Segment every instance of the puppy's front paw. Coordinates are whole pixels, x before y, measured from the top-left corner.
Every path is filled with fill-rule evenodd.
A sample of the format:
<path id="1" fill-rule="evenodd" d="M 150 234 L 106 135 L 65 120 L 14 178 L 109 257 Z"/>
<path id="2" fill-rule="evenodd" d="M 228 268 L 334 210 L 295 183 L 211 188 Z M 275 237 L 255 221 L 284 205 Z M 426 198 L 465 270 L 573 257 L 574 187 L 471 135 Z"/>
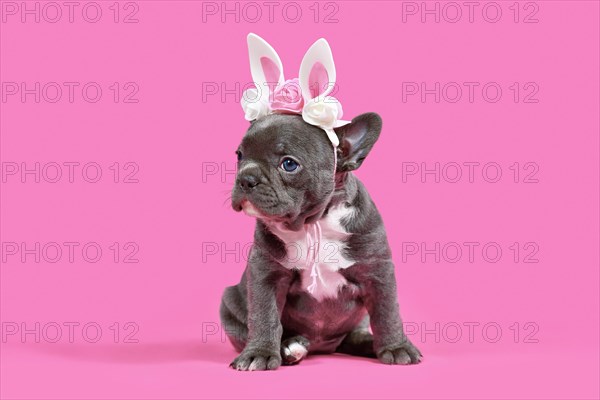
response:
<path id="1" fill-rule="evenodd" d="M 379 350 L 376 355 L 380 361 L 385 364 L 396 364 L 404 365 L 421 363 L 422 355 L 418 348 L 409 341 L 407 339 L 403 344 L 388 346 Z"/>
<path id="2" fill-rule="evenodd" d="M 270 370 L 277 369 L 281 364 L 282 359 L 278 351 L 273 351 L 261 349 L 245 349 L 238 357 L 234 359 L 229 366 L 239 371 Z"/>

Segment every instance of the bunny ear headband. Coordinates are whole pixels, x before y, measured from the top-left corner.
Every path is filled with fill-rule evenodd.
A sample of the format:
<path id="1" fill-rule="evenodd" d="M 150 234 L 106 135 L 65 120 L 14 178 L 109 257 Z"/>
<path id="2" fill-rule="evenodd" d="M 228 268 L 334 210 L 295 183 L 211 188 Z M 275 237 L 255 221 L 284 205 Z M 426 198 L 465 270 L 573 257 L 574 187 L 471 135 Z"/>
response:
<path id="1" fill-rule="evenodd" d="M 277 113 L 296 114 L 302 115 L 305 122 L 323 129 L 326 133 L 334 148 L 339 145 L 339 140 L 333 129 L 345 125 L 351 122 L 341 120 L 342 114 L 342 107 L 338 100 L 328 94 L 333 90 L 336 79 L 336 72 L 331 50 L 327 41 L 322 38 L 316 41 L 309 49 L 304 56 L 299 71 L 299 78 L 285 80 L 281 61 L 275 50 L 263 39 L 257 35 L 250 33 L 247 37 L 252 78 L 256 88 L 248 89 L 243 93 L 241 104 L 245 114 L 245 119 L 252 121 L 269 114 Z"/>

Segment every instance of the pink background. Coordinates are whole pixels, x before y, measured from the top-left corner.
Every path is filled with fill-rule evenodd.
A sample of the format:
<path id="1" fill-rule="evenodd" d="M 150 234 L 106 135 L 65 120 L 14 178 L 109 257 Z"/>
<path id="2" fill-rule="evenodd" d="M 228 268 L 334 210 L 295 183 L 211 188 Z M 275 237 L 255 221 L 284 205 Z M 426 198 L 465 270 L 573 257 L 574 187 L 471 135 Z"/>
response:
<path id="1" fill-rule="evenodd" d="M 458 23 L 402 15 L 402 2 L 337 1 L 337 24 L 322 21 L 336 6 L 320 4 L 319 22 L 315 24 L 312 2 L 300 2 L 303 14 L 296 24 L 282 18 L 280 2 L 270 23 L 264 5 L 262 21 L 254 23 L 229 15 L 223 24 L 219 14 L 202 17 L 202 1 L 139 1 L 138 23 L 113 23 L 112 2 L 100 2 L 104 14 L 98 23 L 87 23 L 76 9 L 74 22 L 39 23 L 4 13 L 0 34 L 2 82 L 42 82 L 98 82 L 104 94 L 98 103 L 85 102 L 77 90 L 72 104 L 65 93 L 58 103 L 9 96 L 1 105 L 1 155 L 5 174 L 8 163 L 99 163 L 104 174 L 98 183 L 87 183 L 79 173 L 71 184 L 65 176 L 57 183 L 24 181 L 17 175 L 7 175 L 1 193 L 2 243 L 82 243 L 71 264 L 66 254 L 55 263 L 7 254 L 1 268 L 1 398 L 560 398 L 599 398 L 598 123 L 598 1 L 539 1 L 538 23 L 522 23 L 529 10 L 521 2 L 519 23 L 513 22 L 512 2 L 498 2 L 503 12 L 499 23 L 484 21 L 481 1 L 470 24 L 466 7 Z M 311 357 L 298 366 L 271 373 L 239 373 L 226 367 L 235 356 L 233 348 L 210 330 L 218 325 L 218 307 L 223 287 L 237 283 L 245 266 L 243 250 L 252 237 L 253 220 L 231 210 L 227 197 L 234 175 L 220 173 L 235 167 L 234 151 L 247 125 L 235 95 L 209 95 L 203 102 L 203 86 L 225 83 L 230 90 L 250 81 L 245 37 L 249 31 L 263 36 L 280 52 L 288 79 L 296 76 L 303 52 L 320 36 L 330 41 L 338 71 L 339 97 L 347 119 L 367 111 L 380 112 L 385 124 L 380 140 L 358 174 L 370 191 L 385 220 L 396 263 L 401 307 L 405 321 L 420 331 L 411 336 L 426 356 L 421 366 L 391 367 L 369 360 L 337 355 Z M 402 102 L 402 82 L 448 83 L 497 82 L 504 91 L 498 103 L 485 102 L 478 90 L 470 103 L 466 91 L 457 103 L 413 96 Z M 481 163 L 471 184 L 465 176 L 457 183 L 402 176 L 403 163 Z M 404 243 L 480 242 L 473 263 L 465 255 L 456 263 L 408 255 L 402 260 Z M 58 343 L 50 343 L 54 331 L 41 332 L 40 344 L 33 336 L 7 335 L 9 328 L 79 322 L 71 344 L 65 327 Z M 109 87 L 114 82 L 138 84 L 137 103 L 114 102 Z M 136 162 L 138 183 L 114 183 L 110 164 Z M 513 102 L 512 83 L 536 82 L 538 103 Z M 110 245 L 136 242 L 138 263 L 114 262 Z M 536 163 L 538 183 L 513 182 L 512 164 Z M 114 342 L 111 324 L 136 323 L 138 343 Z M 85 262 L 80 253 L 82 244 L 96 241 L 104 252 L 98 263 Z M 504 173 L 498 183 L 488 183 L 481 175 L 481 165 L 497 162 Z M 481 256 L 482 245 L 495 241 L 504 253 L 497 263 L 488 262 Z M 80 327 L 97 322 L 103 333 L 98 343 L 87 343 Z M 537 244 L 536 263 L 524 263 L 526 242 Z M 502 328 L 500 340 L 491 344 L 495 329 L 482 333 L 485 323 Z M 516 241 L 522 249 L 516 263 L 509 247 Z M 471 342 L 465 323 L 479 323 Z M 440 337 L 421 335 L 422 328 L 437 330 Z M 462 337 L 454 342 L 456 324 L 462 327 Z M 515 322 L 521 332 L 515 343 Z"/>

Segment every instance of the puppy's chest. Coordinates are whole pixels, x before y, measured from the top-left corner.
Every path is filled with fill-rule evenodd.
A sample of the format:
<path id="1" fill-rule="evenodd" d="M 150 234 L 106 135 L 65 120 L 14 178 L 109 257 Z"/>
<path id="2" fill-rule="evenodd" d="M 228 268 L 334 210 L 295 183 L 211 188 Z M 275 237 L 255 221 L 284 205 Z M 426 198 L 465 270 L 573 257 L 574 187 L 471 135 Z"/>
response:
<path id="1" fill-rule="evenodd" d="M 353 265 L 355 261 L 348 256 L 346 251 L 350 235 L 344 227 L 344 223 L 354 216 L 355 209 L 342 204 L 329 210 L 326 216 L 314 224 L 306 225 L 304 230 L 297 232 L 285 230 L 280 226 L 272 227 L 273 232 L 285 243 L 287 256 L 281 263 L 285 268 L 299 270 L 301 277 L 300 287 L 318 300 L 337 297 L 339 290 L 348 283 L 344 277 L 339 271 Z"/>

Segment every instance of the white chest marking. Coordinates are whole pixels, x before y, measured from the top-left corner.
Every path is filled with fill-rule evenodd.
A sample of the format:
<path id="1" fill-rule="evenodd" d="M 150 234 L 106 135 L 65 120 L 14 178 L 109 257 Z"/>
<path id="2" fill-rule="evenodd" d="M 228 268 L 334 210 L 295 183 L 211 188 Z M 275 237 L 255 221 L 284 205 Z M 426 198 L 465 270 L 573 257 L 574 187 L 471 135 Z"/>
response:
<path id="1" fill-rule="evenodd" d="M 349 267 L 356 262 L 344 255 L 346 239 L 351 235 L 342 227 L 342 220 L 347 220 L 353 217 L 355 209 L 351 207 L 346 207 L 343 203 L 330 209 L 327 215 L 318 222 L 321 234 L 317 234 L 316 224 L 306 225 L 304 229 L 297 232 L 287 230 L 280 224 L 270 224 L 271 231 L 280 238 L 286 246 L 287 256 L 283 263 L 285 268 L 301 270 L 302 280 L 302 288 L 308 292 L 319 301 L 327 297 L 336 298 L 340 288 L 348 283 L 338 271 Z"/>

